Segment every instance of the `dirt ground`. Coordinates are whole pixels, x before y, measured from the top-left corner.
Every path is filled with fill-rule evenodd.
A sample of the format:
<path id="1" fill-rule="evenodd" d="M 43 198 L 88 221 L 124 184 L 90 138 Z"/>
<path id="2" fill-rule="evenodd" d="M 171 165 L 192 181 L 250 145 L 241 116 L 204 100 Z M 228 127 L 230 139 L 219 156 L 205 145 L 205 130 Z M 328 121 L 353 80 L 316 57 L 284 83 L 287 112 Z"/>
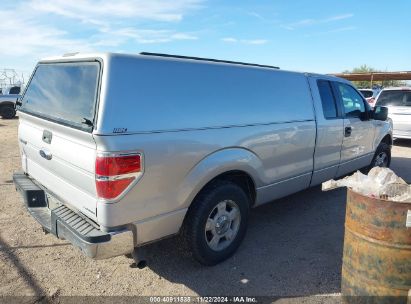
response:
<path id="1" fill-rule="evenodd" d="M 17 299 L 24 302 L 34 302 L 44 300 L 59 301 L 67 296 L 190 296 L 230 295 L 271 296 L 269 300 L 278 303 L 340 303 L 340 283 L 345 211 L 345 190 L 322 192 L 318 186 L 252 210 L 249 230 L 243 243 L 235 255 L 225 262 L 213 267 L 204 267 L 192 260 L 188 254 L 181 249 L 177 238 L 168 239 L 149 246 L 145 250 L 149 266 L 142 270 L 129 268 L 131 260 L 123 256 L 107 260 L 95 261 L 87 258 L 65 241 L 58 240 L 52 235 L 43 234 L 41 227 L 25 210 L 20 195 L 16 192 L 12 182 L 12 172 L 19 169 L 20 163 L 17 141 L 17 131 L 18 119 L 0 121 L 0 302 L 17 298 L 5 298 L 1 296 L 26 296 Z M 393 149 L 392 169 L 411 184 L 411 141 L 398 141 Z"/>

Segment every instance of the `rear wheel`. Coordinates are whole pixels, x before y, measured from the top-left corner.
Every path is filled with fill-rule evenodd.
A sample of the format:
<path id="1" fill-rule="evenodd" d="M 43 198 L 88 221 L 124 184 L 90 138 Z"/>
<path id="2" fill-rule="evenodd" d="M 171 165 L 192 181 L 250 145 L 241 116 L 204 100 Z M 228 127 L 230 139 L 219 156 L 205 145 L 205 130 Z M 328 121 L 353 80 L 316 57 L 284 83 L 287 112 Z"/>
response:
<path id="1" fill-rule="evenodd" d="M 250 202 L 248 197 L 242 188 L 232 182 L 226 181 L 216 181 L 202 190 L 193 203 L 188 212 L 184 227 L 184 238 L 193 255 L 196 260 L 205 265 L 214 265 L 230 257 L 237 249 L 241 243 L 245 235 L 248 219 Z"/>
<path id="2" fill-rule="evenodd" d="M 13 118 L 16 114 L 16 112 L 13 106 L 9 105 L 5 105 L 7 106 L 3 106 L 0 111 L 1 116 L 5 119 L 9 119 Z"/>

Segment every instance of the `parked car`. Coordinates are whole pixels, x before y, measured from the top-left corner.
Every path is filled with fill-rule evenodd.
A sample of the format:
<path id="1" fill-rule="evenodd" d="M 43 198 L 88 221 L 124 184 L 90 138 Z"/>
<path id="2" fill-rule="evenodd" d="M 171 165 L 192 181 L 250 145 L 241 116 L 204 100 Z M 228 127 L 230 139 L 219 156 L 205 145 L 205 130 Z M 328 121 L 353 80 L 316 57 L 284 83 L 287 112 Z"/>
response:
<path id="1" fill-rule="evenodd" d="M 383 106 L 388 108 L 389 112 L 389 116 L 393 122 L 393 134 L 394 138 L 400 138 L 411 139 L 411 87 L 402 87 L 398 88 L 387 88 L 382 90 L 378 96 L 376 102 L 376 106 Z"/>
<path id="2" fill-rule="evenodd" d="M 16 113 L 15 109 L 15 105 L 16 101 L 20 98 L 20 95 L 16 94 L 7 94 L 5 95 L 0 95 L 0 116 L 5 119 L 10 119 L 15 117 Z"/>
<path id="3" fill-rule="evenodd" d="M 372 107 L 374 107 L 376 98 L 379 92 L 379 90 L 371 89 L 359 89 L 358 91 L 362 94 L 370 105 Z"/>
<path id="4" fill-rule="evenodd" d="M 178 56 L 145 53 L 134 55 L 100 53 L 96 54 L 72 54 L 39 61 L 19 106 L 19 142 L 22 158 L 22 172 L 15 173 L 13 177 L 16 189 L 21 192 L 29 212 L 46 230 L 78 247 L 89 257 L 99 259 L 132 253 L 137 262 L 140 246 L 181 232 L 196 260 L 207 265 L 213 265 L 226 259 L 236 251 L 245 235 L 250 209 L 364 167 L 390 165 L 392 134 L 391 124 L 387 122 L 387 108 L 372 111 L 362 95 L 346 80 L 330 76 L 286 71 L 274 67 Z"/>

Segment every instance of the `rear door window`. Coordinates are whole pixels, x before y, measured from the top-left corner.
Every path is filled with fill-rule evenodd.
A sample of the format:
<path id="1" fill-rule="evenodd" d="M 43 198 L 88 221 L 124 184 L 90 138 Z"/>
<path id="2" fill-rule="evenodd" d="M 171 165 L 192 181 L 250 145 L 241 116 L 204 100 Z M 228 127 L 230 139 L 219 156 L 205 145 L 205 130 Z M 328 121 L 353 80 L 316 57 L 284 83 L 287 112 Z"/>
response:
<path id="1" fill-rule="evenodd" d="M 18 110 L 60 123 L 84 130 L 91 131 L 94 120 L 94 113 L 97 96 L 98 81 L 100 66 L 98 62 L 78 62 L 75 63 L 40 64 L 36 69 L 21 102 L 22 103 Z"/>
<path id="2" fill-rule="evenodd" d="M 321 99 L 324 116 L 324 118 L 329 119 L 337 118 L 339 116 L 338 115 L 335 98 L 332 89 L 330 82 L 325 80 L 318 80 L 317 83 Z"/>

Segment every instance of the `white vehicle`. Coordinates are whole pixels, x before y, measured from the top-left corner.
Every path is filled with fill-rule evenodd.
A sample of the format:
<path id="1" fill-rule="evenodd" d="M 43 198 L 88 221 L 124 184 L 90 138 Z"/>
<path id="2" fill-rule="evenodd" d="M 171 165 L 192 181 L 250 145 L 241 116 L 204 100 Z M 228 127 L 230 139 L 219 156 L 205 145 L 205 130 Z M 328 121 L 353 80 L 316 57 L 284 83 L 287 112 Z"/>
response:
<path id="1" fill-rule="evenodd" d="M 393 123 L 393 134 L 394 138 L 398 138 L 411 139 L 411 87 L 397 87 L 393 88 L 387 88 L 382 90 L 378 96 L 376 100 L 376 106 L 383 106 L 388 108 L 388 116 L 392 119 Z"/>

